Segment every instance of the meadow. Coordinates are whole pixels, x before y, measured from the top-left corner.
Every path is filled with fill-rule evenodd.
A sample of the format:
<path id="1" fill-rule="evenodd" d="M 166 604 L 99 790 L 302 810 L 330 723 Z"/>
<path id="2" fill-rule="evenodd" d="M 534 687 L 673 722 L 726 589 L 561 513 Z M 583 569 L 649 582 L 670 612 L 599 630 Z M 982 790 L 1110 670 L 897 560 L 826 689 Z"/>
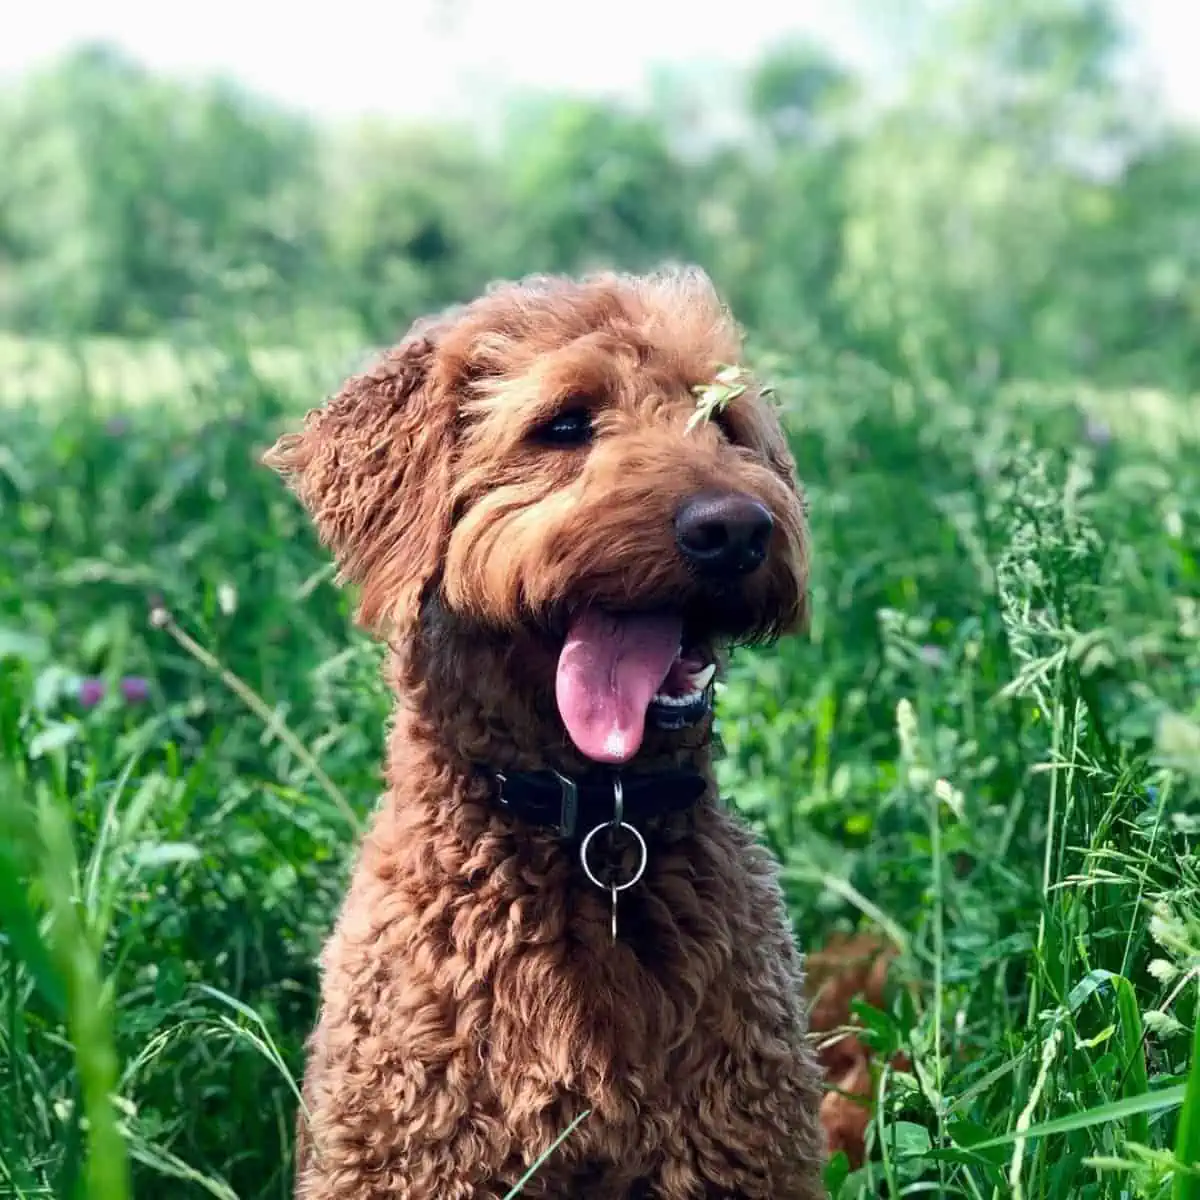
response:
<path id="1" fill-rule="evenodd" d="M 303 1043 L 315 1016 L 317 955 L 341 896 L 356 838 L 376 803 L 387 710 L 378 647 L 351 625 L 351 605 L 297 503 L 257 458 L 277 435 L 418 316 L 477 293 L 490 278 L 687 258 L 705 265 L 749 332 L 752 362 L 779 395 L 811 506 L 813 622 L 808 635 L 737 657 L 717 700 L 721 788 L 779 857 L 798 940 L 809 951 L 850 930 L 878 933 L 897 947 L 887 1002 L 854 1017 L 877 1056 L 869 1154 L 860 1170 L 835 1157 L 826 1174 L 833 1200 L 934 1196 L 982 1200 L 1200 1200 L 1200 605 L 1200 130 L 1169 119 L 1129 67 L 1128 40 L 1111 0 L 952 0 L 903 6 L 910 55 L 886 104 L 849 68 L 807 43 L 783 43 L 730 79 L 709 63 L 678 73 L 642 108 L 570 96 L 515 100 L 497 136 L 382 119 L 347 127 L 284 111 L 223 81 L 173 81 L 94 45 L 0 87 L 0 871 L 0 1200 L 129 1200 L 130 1196 L 288 1200 Z"/>
<path id="2" fill-rule="evenodd" d="M 899 380 L 862 361 L 809 348 L 758 356 L 782 396 L 813 507 L 812 635 L 740 657 L 719 701 L 722 787 L 780 855 L 799 938 L 816 948 L 840 928 L 881 930 L 900 947 L 891 1008 L 859 1012 L 881 1059 L 871 1161 L 858 1173 L 830 1165 L 831 1195 L 1154 1197 L 1194 1195 L 1200 1100 L 1190 1077 L 1200 944 L 1194 840 L 1199 831 L 1200 459 L 1193 399 L 1014 384 L 973 394 Z M 0 1196 L 208 1195 L 256 1200 L 286 1196 L 302 1041 L 314 1016 L 314 958 L 338 899 L 355 833 L 375 802 L 387 699 L 378 677 L 379 650 L 349 625 L 349 607 L 296 504 L 255 459 L 282 424 L 319 398 L 229 352 L 201 382 L 146 391 L 133 405 L 80 371 L 41 402 L 6 411 L 0 465 L 5 553 L 0 561 L 0 732 L 5 780 L 0 853 Z M 328 384 L 344 364 L 311 361 L 311 378 Z M 912 1068 L 885 1065 L 902 1048 Z"/>

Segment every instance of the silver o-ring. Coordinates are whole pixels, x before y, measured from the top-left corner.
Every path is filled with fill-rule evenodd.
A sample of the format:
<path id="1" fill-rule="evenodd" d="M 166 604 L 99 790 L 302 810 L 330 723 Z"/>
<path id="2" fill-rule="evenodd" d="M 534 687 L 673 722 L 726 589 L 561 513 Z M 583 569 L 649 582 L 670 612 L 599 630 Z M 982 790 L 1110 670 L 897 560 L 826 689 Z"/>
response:
<path id="1" fill-rule="evenodd" d="M 601 890 L 613 892 L 621 892 L 635 885 L 644 875 L 648 862 L 648 851 L 644 838 L 635 827 L 623 821 L 616 824 L 606 821 L 594 827 L 584 838 L 580 848 L 580 861 L 585 873 L 590 881 Z M 627 830 L 633 835 L 637 842 L 640 858 L 636 871 L 628 881 L 619 885 L 606 885 L 601 882 L 591 868 L 588 861 L 588 850 L 593 837 L 602 830 L 618 828 Z"/>

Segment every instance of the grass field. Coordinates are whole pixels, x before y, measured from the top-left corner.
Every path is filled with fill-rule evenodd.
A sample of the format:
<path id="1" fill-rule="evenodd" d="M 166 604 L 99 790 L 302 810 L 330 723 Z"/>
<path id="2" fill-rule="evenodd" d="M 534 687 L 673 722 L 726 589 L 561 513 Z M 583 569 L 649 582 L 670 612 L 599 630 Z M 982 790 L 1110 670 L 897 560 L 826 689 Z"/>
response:
<path id="1" fill-rule="evenodd" d="M 810 638 L 741 658 L 719 701 L 723 785 L 782 858 L 798 936 L 812 947 L 840 928 L 882 927 L 901 947 L 893 1007 L 862 1015 L 879 1050 L 906 1049 L 912 1071 L 881 1070 L 872 1162 L 855 1175 L 830 1165 L 835 1196 L 1200 1197 L 1200 1141 L 1200 1078 L 1187 1076 L 1200 1026 L 1200 869 L 1192 852 L 1200 829 L 1200 449 L 1196 399 L 1014 386 L 975 394 L 898 383 L 864 364 L 808 350 L 769 364 L 788 409 L 813 511 L 815 620 Z M 255 458 L 284 420 L 316 401 L 343 362 L 232 354 L 190 374 L 164 347 L 149 361 L 110 348 L 118 367 L 67 354 L 59 372 L 6 370 L 0 463 L 0 1197 L 212 1196 L 259 1200 L 289 1196 L 291 1137 L 302 1042 L 314 1015 L 314 958 L 340 894 L 356 828 L 377 798 L 386 697 L 377 676 L 378 651 L 348 625 L 349 608 L 295 503 Z M 56 349 L 5 345 L 9 365 Z"/>

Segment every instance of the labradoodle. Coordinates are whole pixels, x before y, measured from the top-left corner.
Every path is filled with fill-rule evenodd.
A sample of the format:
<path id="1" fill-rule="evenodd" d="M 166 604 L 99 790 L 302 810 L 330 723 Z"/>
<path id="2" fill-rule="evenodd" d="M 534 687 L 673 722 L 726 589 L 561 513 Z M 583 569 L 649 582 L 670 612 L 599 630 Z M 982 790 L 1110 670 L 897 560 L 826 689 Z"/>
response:
<path id="1" fill-rule="evenodd" d="M 288 479 L 359 597 L 358 622 L 386 639 L 397 710 L 387 745 L 387 792 L 361 848 L 346 901 L 323 955 L 322 1011 L 308 1050 L 296 1193 L 302 1200 L 492 1200 L 514 1190 L 527 1197 L 812 1200 L 822 1196 L 821 1071 L 807 1041 L 801 970 L 772 858 L 716 795 L 711 748 L 713 682 L 729 646 L 765 642 L 804 625 L 807 602 L 805 509 L 788 446 L 768 399 L 738 367 L 739 334 L 702 271 L 670 268 L 645 276 L 540 277 L 493 287 L 473 303 L 414 326 L 402 343 L 274 446 L 264 460 Z M 722 371 L 724 393 L 705 391 Z"/>

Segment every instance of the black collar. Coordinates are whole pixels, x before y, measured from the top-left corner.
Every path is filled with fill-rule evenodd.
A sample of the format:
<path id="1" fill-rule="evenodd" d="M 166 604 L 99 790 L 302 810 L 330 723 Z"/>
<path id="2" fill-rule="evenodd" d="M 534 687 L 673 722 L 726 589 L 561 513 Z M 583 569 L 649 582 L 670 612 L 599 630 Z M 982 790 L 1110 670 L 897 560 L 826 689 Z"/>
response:
<path id="1" fill-rule="evenodd" d="M 615 817 L 617 780 L 621 783 L 622 819 L 635 826 L 657 817 L 692 808 L 708 791 L 708 779 L 698 771 L 685 769 L 648 773 L 626 774 L 609 770 L 574 779 L 550 770 L 519 772 L 498 771 L 480 767 L 479 771 L 491 782 L 492 795 L 500 806 L 528 824 L 553 828 L 563 839 L 574 840 Z"/>

